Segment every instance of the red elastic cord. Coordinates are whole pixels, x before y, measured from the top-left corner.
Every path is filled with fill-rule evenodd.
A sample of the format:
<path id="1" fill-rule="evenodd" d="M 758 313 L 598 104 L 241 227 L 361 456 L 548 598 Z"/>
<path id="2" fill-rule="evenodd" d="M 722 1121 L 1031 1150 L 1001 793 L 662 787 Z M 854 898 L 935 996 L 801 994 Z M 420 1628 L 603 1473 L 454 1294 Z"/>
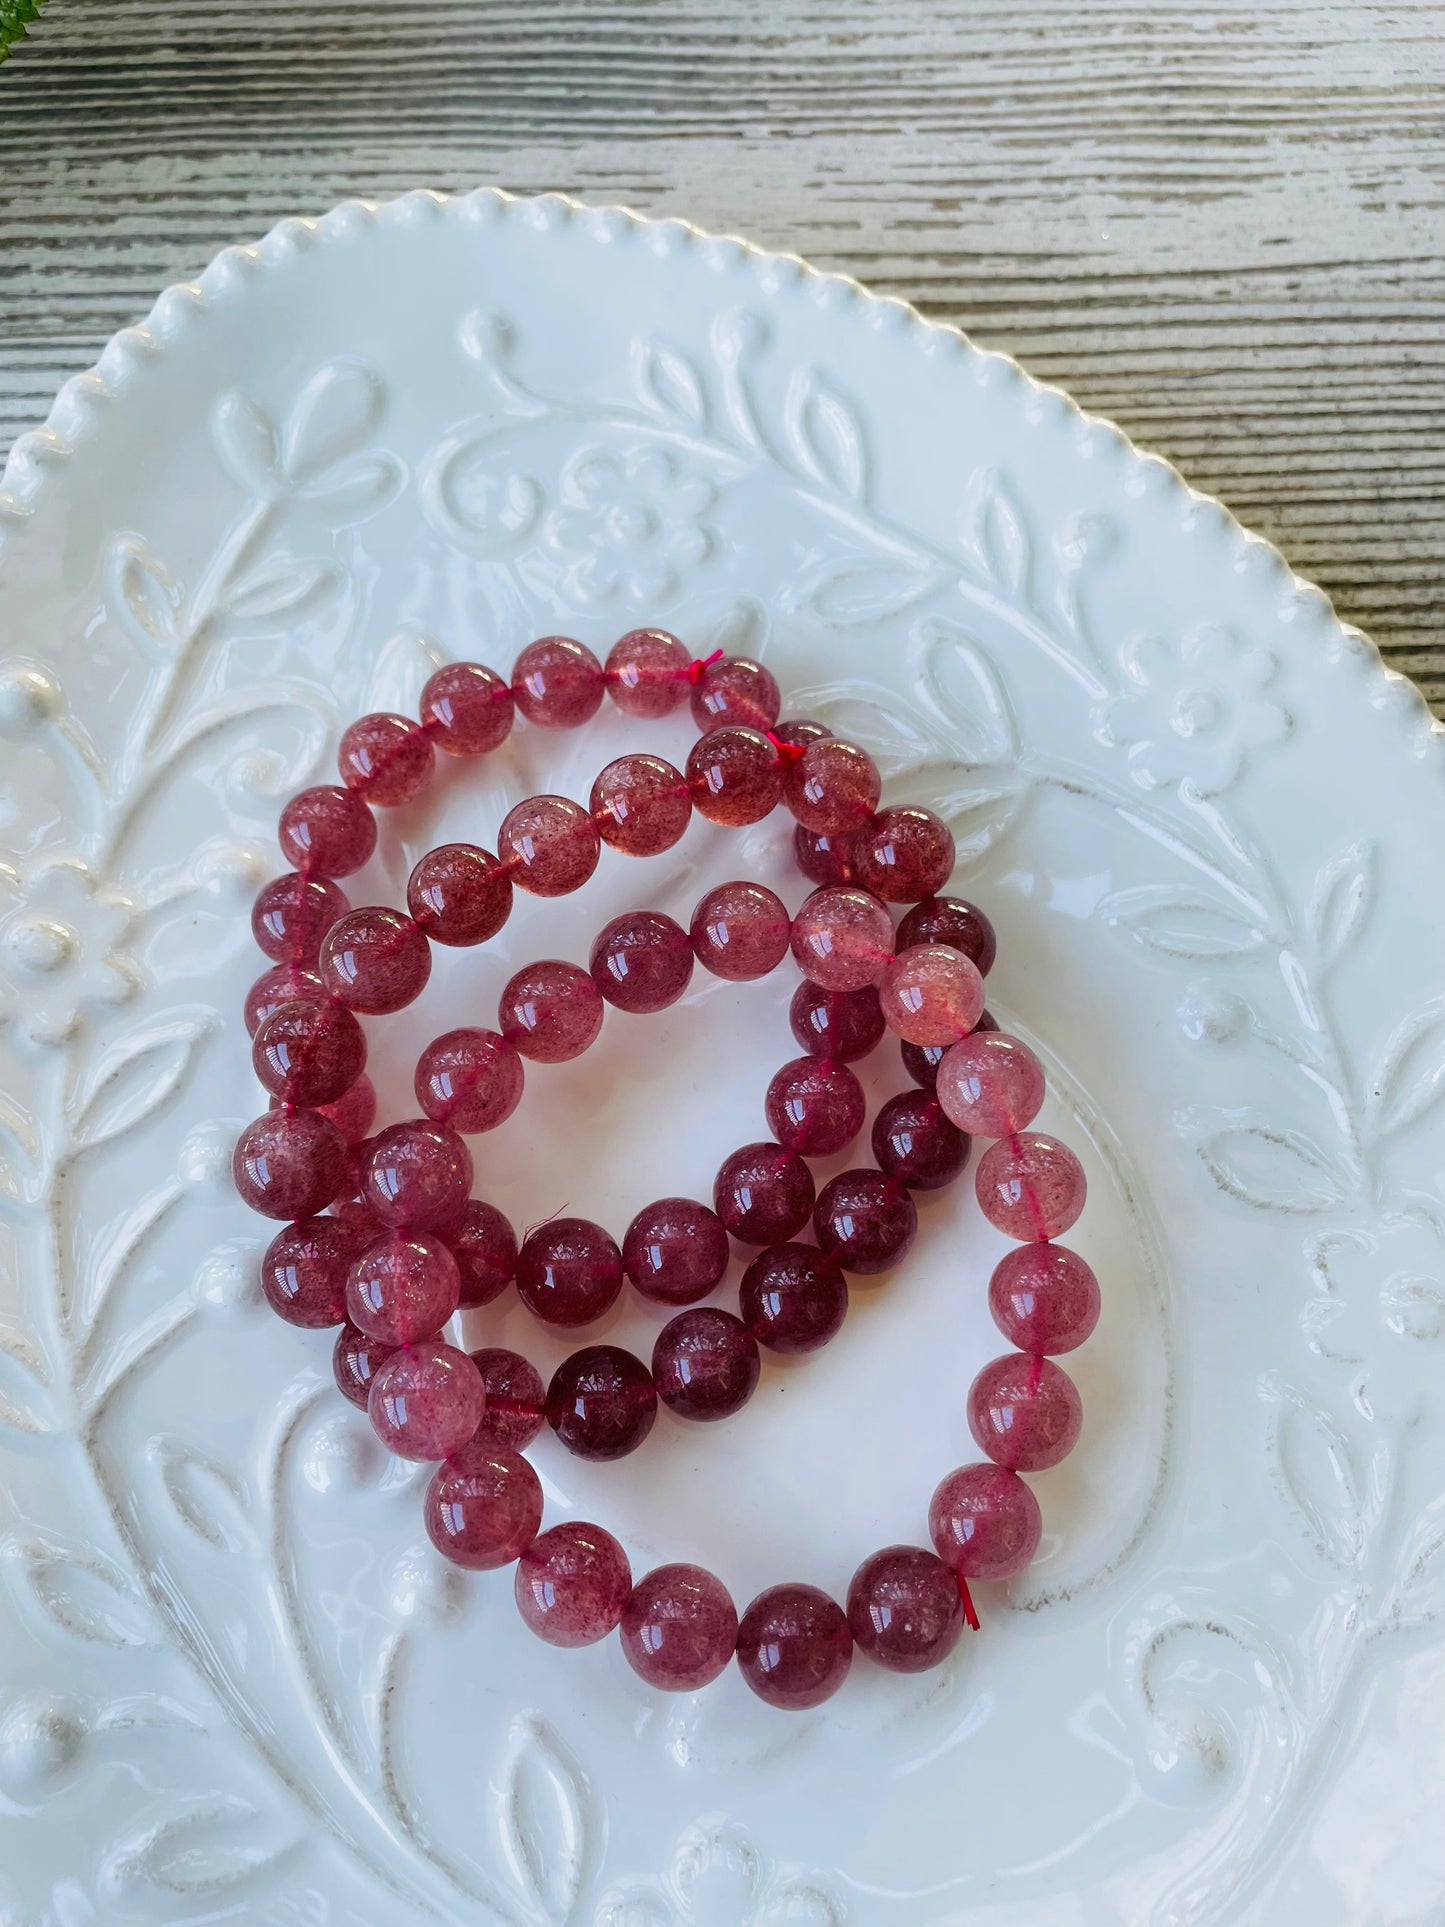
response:
<path id="1" fill-rule="evenodd" d="M 957 1579 L 965 1622 L 971 1630 L 976 1632 L 980 1630 L 980 1621 L 966 1579 L 962 1574 L 958 1574 Z"/>
<path id="2" fill-rule="evenodd" d="M 769 742 L 773 745 L 781 762 L 786 766 L 798 761 L 806 752 L 806 745 L 799 745 L 782 741 L 771 729 L 765 732 Z"/>
<path id="3" fill-rule="evenodd" d="M 695 659 L 683 673 L 685 680 L 694 686 L 700 681 L 703 671 L 725 655 L 725 650 L 720 647 L 705 659 Z"/>

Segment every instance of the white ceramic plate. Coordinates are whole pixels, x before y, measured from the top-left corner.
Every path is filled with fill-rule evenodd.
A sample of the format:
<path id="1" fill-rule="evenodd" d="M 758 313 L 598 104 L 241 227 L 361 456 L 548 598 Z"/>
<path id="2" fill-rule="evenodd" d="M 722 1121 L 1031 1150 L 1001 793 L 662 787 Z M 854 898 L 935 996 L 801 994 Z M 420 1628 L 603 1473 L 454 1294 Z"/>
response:
<path id="1" fill-rule="evenodd" d="M 291 221 L 164 296 L 16 447 L 0 500 L 0 821 L 8 862 L 0 877 L 0 1921 L 62 1927 L 90 1921 L 763 1927 L 763 1923 L 1424 1923 L 1445 1902 L 1445 1471 L 1441 742 L 1418 699 L 1276 554 L 1107 425 L 899 303 L 682 225 L 486 193 Z M 940 1674 L 908 1682 L 857 1665 L 841 1697 L 807 1717 L 775 1714 L 732 1678 L 694 1700 L 652 1696 L 607 1645 L 560 1656 L 523 1633 L 505 1580 L 445 1572 L 420 1530 L 420 1487 L 328 1388 L 326 1340 L 282 1327 L 256 1299 L 263 1228 L 229 1191 L 229 1146 L 257 1102 L 235 1012 L 257 964 L 244 919 L 286 793 L 328 764 L 339 726 L 368 706 L 410 707 L 433 660 L 474 655 L 506 667 L 525 639 L 559 628 L 600 647 L 639 620 L 765 655 L 792 697 L 876 750 L 894 796 L 928 797 L 955 823 L 961 874 L 1001 932 L 990 1002 L 1048 1057 L 1054 1123 L 1086 1150 L 1093 1192 L 1076 1241 L 1103 1276 L 1107 1311 L 1076 1366 L 1087 1431 L 1067 1465 L 1042 1479 L 1044 1554 Z M 997 1349 L 981 1289 L 998 1248 L 963 1187 L 928 1209 L 916 1253 L 821 1357 L 775 1372 L 741 1420 L 695 1437 L 668 1423 L 623 1467 L 589 1468 L 537 1447 L 553 1517 L 577 1508 L 620 1533 L 639 1568 L 669 1556 L 712 1564 L 741 1598 L 782 1577 L 842 1588 L 864 1552 L 922 1534 L 933 1482 L 972 1451 L 961 1411 L 969 1377 Z M 478 1151 L 480 1185 L 524 1223 L 567 1204 L 619 1228 L 648 1196 L 706 1186 L 720 1153 L 759 1131 L 762 1082 L 790 1050 L 784 974 L 760 988 L 701 987 L 663 1019 L 614 1019 L 587 1064 L 533 1079 L 522 1111 Z M 638 901 L 685 910 L 705 878 L 753 872 L 802 895 L 775 825 L 735 843 L 697 829 L 660 863 L 608 862 L 580 904 L 526 906 L 490 955 L 449 957 L 418 1010 L 374 1032 L 384 1098 L 397 1115 L 420 1038 L 490 1004 L 505 973 Z M 562 741 L 529 734 L 392 827 L 367 882 L 394 899 L 410 858 L 442 833 L 486 836 L 508 801 L 541 785 L 574 793 L 637 730 L 608 721 Z M 483 1326 L 559 1357 L 515 1310 Z M 628 1311 L 607 1329 L 645 1345 L 649 1321 Z"/>

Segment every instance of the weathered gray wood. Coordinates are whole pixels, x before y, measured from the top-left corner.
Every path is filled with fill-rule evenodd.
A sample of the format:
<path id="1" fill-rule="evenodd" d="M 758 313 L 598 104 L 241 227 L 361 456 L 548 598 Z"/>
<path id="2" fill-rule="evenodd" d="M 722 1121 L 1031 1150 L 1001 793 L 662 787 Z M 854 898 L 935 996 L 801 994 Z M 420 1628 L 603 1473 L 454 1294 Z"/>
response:
<path id="1" fill-rule="evenodd" d="M 385 196 L 417 185 L 551 187 L 693 218 L 843 268 L 953 320 L 1118 421 L 1269 536 L 1445 708 L 1445 35 L 1438 0 L 903 0 L 572 0 L 55 0 L 0 78 L 0 447 L 44 414 L 51 392 L 166 282 L 194 274 L 217 247 L 351 194 Z"/>

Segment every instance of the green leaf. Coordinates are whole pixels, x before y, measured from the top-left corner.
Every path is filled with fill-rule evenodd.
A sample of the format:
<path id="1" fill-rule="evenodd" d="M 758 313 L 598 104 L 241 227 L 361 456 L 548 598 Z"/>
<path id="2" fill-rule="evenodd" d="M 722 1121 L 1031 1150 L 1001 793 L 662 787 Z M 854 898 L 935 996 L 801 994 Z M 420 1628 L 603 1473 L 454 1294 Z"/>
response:
<path id="1" fill-rule="evenodd" d="M 27 23 L 33 22 L 38 16 L 41 0 L 0 0 L 0 65 L 7 59 L 10 45 L 25 35 Z"/>

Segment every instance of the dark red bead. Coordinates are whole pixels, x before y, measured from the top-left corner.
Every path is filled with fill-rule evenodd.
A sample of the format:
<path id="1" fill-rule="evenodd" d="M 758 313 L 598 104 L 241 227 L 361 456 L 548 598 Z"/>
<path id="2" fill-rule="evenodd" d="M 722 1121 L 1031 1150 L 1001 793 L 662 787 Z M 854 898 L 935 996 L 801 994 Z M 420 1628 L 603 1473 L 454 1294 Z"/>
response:
<path id="1" fill-rule="evenodd" d="M 760 1344 L 779 1354 L 792 1355 L 814 1351 L 831 1340 L 842 1326 L 848 1309 L 848 1288 L 840 1266 L 814 1246 L 798 1243 L 782 1243 L 764 1250 L 748 1266 L 740 1285 L 740 1308 L 744 1324 Z"/>
<path id="2" fill-rule="evenodd" d="M 513 886 L 509 869 L 494 854 L 471 844 L 455 843 L 438 846 L 422 856 L 412 870 L 407 887 L 407 905 L 413 921 L 431 941 L 450 946 L 469 946 L 488 940 L 505 926 L 513 904 Z"/>
<path id="3" fill-rule="evenodd" d="M 324 1328 L 346 1322 L 346 1284 L 349 1267 L 366 1242 L 364 1232 L 336 1217 L 315 1216 L 286 1225 L 268 1247 L 261 1264 L 261 1286 L 268 1303 L 285 1321 L 301 1327 Z"/>
<path id="4" fill-rule="evenodd" d="M 380 1223 L 402 1227 L 432 1229 L 448 1225 L 458 1217 L 471 1191 L 472 1161 L 463 1138 L 448 1128 L 422 1118 L 392 1125 L 371 1140 L 362 1175 L 362 1197 Z"/>
<path id="5" fill-rule="evenodd" d="M 910 1248 L 917 1230 L 917 1211 L 905 1186 L 880 1171 L 862 1168 L 841 1173 L 825 1185 L 818 1198 L 813 1222 L 820 1247 L 834 1257 L 845 1271 L 862 1275 L 878 1274 L 898 1263 Z"/>
<path id="6" fill-rule="evenodd" d="M 517 1292 L 529 1311 L 546 1323 L 566 1329 L 594 1322 L 613 1306 L 621 1291 L 623 1276 L 621 1252 L 604 1228 L 579 1217 L 557 1217 L 538 1226 L 525 1237 L 516 1263 Z"/>
<path id="7" fill-rule="evenodd" d="M 455 662 L 438 669 L 423 688 L 419 712 L 422 722 L 437 747 L 454 757 L 483 754 L 499 746 L 511 730 L 515 708 L 510 687 L 494 670 L 475 663 Z"/>
<path id="8" fill-rule="evenodd" d="M 714 1207 L 727 1232 L 745 1243 L 761 1245 L 789 1240 L 807 1222 L 816 1197 L 812 1175 L 802 1158 L 771 1141 L 746 1144 L 724 1160 L 714 1185 Z"/>
<path id="9" fill-rule="evenodd" d="M 765 666 L 749 658 L 727 656 L 701 667 L 691 691 L 690 704 L 693 720 L 700 732 L 731 725 L 745 726 L 765 731 L 778 720 L 782 700 L 777 682 Z"/>
<path id="10" fill-rule="evenodd" d="M 327 1001 L 298 1000 L 279 1006 L 257 1027 L 252 1048 L 253 1069 L 265 1089 L 278 1099 L 294 1105 L 317 1107 L 336 1101 L 356 1082 L 366 1062 L 366 1041 L 360 1026 L 349 1010 Z"/>
<path id="11" fill-rule="evenodd" d="M 377 837 L 375 821 L 363 797 L 339 785 L 322 785 L 303 791 L 284 805 L 277 836 L 283 853 L 294 869 L 307 875 L 333 878 L 348 875 L 361 868 L 373 854 Z"/>
<path id="12" fill-rule="evenodd" d="M 467 1199 L 459 1217 L 442 1225 L 437 1233 L 456 1259 L 460 1277 L 459 1305 L 463 1309 L 475 1309 L 495 1301 L 514 1278 L 519 1245 L 511 1223 L 494 1205 L 479 1199 Z"/>
<path id="13" fill-rule="evenodd" d="M 812 1056 L 854 1062 L 866 1056 L 882 1041 L 885 1025 L 875 985 L 867 985 L 849 991 L 829 991 L 805 978 L 794 991 L 789 1010 L 791 1029 L 796 1040 Z"/>
<path id="14" fill-rule="evenodd" d="M 900 1673 L 918 1673 L 940 1664 L 956 1647 L 964 1621 L 958 1579 L 936 1554 L 917 1546 L 895 1545 L 876 1553 L 862 1563 L 850 1583 L 847 1601 L 848 1621 L 856 1646 L 878 1665 Z"/>
<path id="15" fill-rule="evenodd" d="M 333 1351 L 333 1375 L 338 1388 L 351 1403 L 363 1410 L 368 1410 L 370 1386 L 378 1370 L 394 1353 L 396 1348 L 378 1341 L 347 1322 L 338 1334 Z"/>
<path id="16" fill-rule="evenodd" d="M 710 822 L 738 828 L 759 821 L 770 813 L 781 798 L 781 768 L 778 752 L 765 736 L 752 728 L 731 727 L 715 729 L 695 743 L 687 759 L 686 774 L 697 811 Z"/>
<path id="17" fill-rule="evenodd" d="M 855 833 L 850 831 L 834 835 L 813 833 L 800 824 L 795 829 L 793 838 L 795 858 L 802 875 L 821 887 L 852 885 L 856 879 L 854 859 Z"/>
<path id="18" fill-rule="evenodd" d="M 539 1435 L 545 1422 L 545 1389 L 540 1376 L 524 1356 L 503 1348 L 483 1348 L 470 1353 L 482 1380 L 486 1401 L 484 1412 L 474 1435 L 475 1442 L 521 1452 Z"/>
<path id="19" fill-rule="evenodd" d="M 244 1020 L 248 1034 L 253 1036 L 266 1017 L 284 1004 L 300 999 L 324 1000 L 326 992 L 320 978 L 313 970 L 278 964 L 264 972 L 249 988 L 244 1005 Z"/>
<path id="20" fill-rule="evenodd" d="M 354 1147 L 364 1139 L 370 1130 L 376 1114 L 376 1092 L 369 1078 L 362 1073 L 338 1099 L 315 1107 L 336 1124 L 349 1147 Z"/>
<path id="21" fill-rule="evenodd" d="M 430 978 L 431 952 L 426 936 L 409 916 L 384 906 L 366 906 L 347 913 L 329 929 L 320 953 L 319 973 L 328 994 L 350 1009 L 371 1015 L 393 1013 L 415 999 Z"/>
<path id="22" fill-rule="evenodd" d="M 338 764 L 343 783 L 376 806 L 395 807 L 413 800 L 429 782 L 434 766 L 434 750 L 428 734 L 412 719 L 395 714 L 380 712 L 362 716 L 344 732 L 339 745 Z"/>
<path id="23" fill-rule="evenodd" d="M 576 727 L 594 717 L 602 701 L 605 689 L 604 670 L 591 650 L 573 639 L 553 635 L 533 642 L 522 651 L 513 667 L 512 688 L 517 709 L 534 726 L 552 730 Z"/>
<path id="24" fill-rule="evenodd" d="M 419 1057 L 414 1077 L 414 1089 L 418 1104 L 428 1117 L 461 1133 L 480 1133 L 497 1127 L 513 1114 L 524 1092 L 523 1062 L 514 1047 L 496 1031 L 465 1028 L 447 1032 L 427 1045 Z"/>
<path id="25" fill-rule="evenodd" d="M 940 943 L 959 950 L 969 957 L 981 974 L 986 975 L 996 958 L 997 945 L 994 927 L 982 911 L 964 899 L 945 896 L 926 898 L 909 910 L 900 923 L 897 935 L 897 947 L 900 952 L 918 943 Z"/>
<path id="26" fill-rule="evenodd" d="M 881 1171 L 911 1189 L 934 1190 L 948 1185 L 964 1170 L 972 1143 L 946 1116 L 936 1096 L 922 1089 L 901 1092 L 881 1106 L 874 1119 L 871 1141 L 873 1155 Z"/>
<path id="27" fill-rule="evenodd" d="M 679 1418 L 705 1422 L 723 1419 L 740 1410 L 754 1392 L 761 1372 L 757 1342 L 739 1318 L 720 1308 L 701 1307 L 680 1313 L 663 1328 L 654 1346 L 651 1372 L 659 1399 Z"/>
<path id="28" fill-rule="evenodd" d="M 756 1598 L 740 1618 L 736 1653 L 739 1668 L 751 1689 L 768 1704 L 787 1710 L 803 1710 L 821 1704 L 839 1690 L 851 1667 L 853 1640 L 846 1614 L 836 1602 L 815 1586 L 794 1583 L 771 1587 Z"/>
<path id="29" fill-rule="evenodd" d="M 270 1111 L 248 1125 L 239 1138 L 233 1158 L 233 1176 L 238 1193 L 251 1208 L 268 1217 L 290 1221 L 319 1214 L 341 1193 L 350 1168 L 347 1146 L 335 1124 L 312 1109 Z"/>
<path id="30" fill-rule="evenodd" d="M 650 1374 L 639 1358 L 619 1346 L 599 1345 L 582 1349 L 566 1358 L 554 1373 L 547 1392 L 546 1419 L 563 1445 L 577 1456 L 594 1461 L 610 1461 L 628 1455 L 644 1442 L 656 1421 L 657 1394 Z"/>
<path id="31" fill-rule="evenodd" d="M 882 810 L 856 838 L 853 858 L 858 883 L 889 903 L 915 903 L 936 893 L 947 880 L 955 864 L 955 841 L 945 822 L 933 812 L 913 805 Z"/>
<path id="32" fill-rule="evenodd" d="M 315 964 L 325 932 L 350 906 L 345 893 L 327 877 L 305 875 L 292 871 L 266 884 L 259 893 L 251 912 L 251 927 L 258 946 L 271 960 L 307 969 Z"/>
<path id="33" fill-rule="evenodd" d="M 667 1305 L 690 1305 L 708 1295 L 722 1278 L 731 1257 L 728 1235 L 718 1216 L 697 1200 L 670 1196 L 642 1208 L 627 1229 L 622 1248 L 624 1270 L 636 1289 L 645 1297 Z"/>
<path id="34" fill-rule="evenodd" d="M 694 953 L 687 933 L 671 918 L 657 911 L 637 910 L 614 918 L 604 927 L 593 944 L 589 959 L 591 978 L 604 999 L 614 1007 L 632 1013 L 652 1013 L 667 1007 L 684 994 L 693 973 Z"/>
<path id="35" fill-rule="evenodd" d="M 840 1059 L 805 1056 L 783 1065 L 770 1081 L 765 1098 L 765 1119 L 781 1146 L 805 1156 L 827 1157 L 840 1152 L 857 1137 L 866 1117 L 866 1099 L 855 1074 Z"/>
<path id="36" fill-rule="evenodd" d="M 494 1570 L 517 1560 L 536 1537 L 543 1513 L 543 1495 L 536 1471 L 514 1451 L 474 1440 L 461 1446 L 433 1475 L 423 1505 L 423 1519 L 431 1541 L 449 1560 L 469 1570 Z"/>
<path id="37" fill-rule="evenodd" d="M 734 1653 L 738 1629 L 738 1615 L 728 1592 L 714 1575 L 694 1565 L 678 1563 L 653 1569 L 633 1586 L 620 1621 L 620 1640 L 625 1659 L 645 1682 L 663 1691 L 696 1691 L 720 1676 Z"/>

